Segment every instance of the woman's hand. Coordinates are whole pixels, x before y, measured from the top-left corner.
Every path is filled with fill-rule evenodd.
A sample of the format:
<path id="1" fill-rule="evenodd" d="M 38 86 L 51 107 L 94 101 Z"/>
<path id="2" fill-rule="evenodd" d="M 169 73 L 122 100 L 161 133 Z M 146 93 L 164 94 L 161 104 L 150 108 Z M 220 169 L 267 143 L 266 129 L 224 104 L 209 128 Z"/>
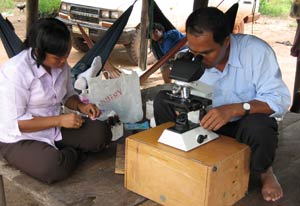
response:
<path id="1" fill-rule="evenodd" d="M 80 128 L 84 122 L 84 119 L 79 115 L 75 113 L 67 113 L 69 114 L 64 114 L 56 116 L 42 117 L 33 117 L 33 119 L 27 120 L 19 120 L 18 123 L 19 128 L 21 132 L 34 132 L 43 130 L 56 127 L 73 128 Z"/>
<path id="2" fill-rule="evenodd" d="M 90 104 L 79 103 L 77 107 L 80 112 L 86 114 L 90 119 L 94 120 L 98 117 L 100 116 L 101 112 L 98 107 L 94 104 L 88 103 Z"/>
<path id="3" fill-rule="evenodd" d="M 84 122 L 84 119 L 79 115 L 75 113 L 70 113 L 66 114 L 60 115 L 60 120 L 59 125 L 60 127 L 69 128 L 80 128 Z"/>
<path id="4" fill-rule="evenodd" d="M 93 120 L 100 116 L 101 113 L 98 107 L 94 104 L 90 103 L 86 104 L 80 101 L 79 97 L 76 95 L 74 95 L 70 97 L 69 98 L 64 105 L 71 109 L 76 110 L 84 114 L 88 115 L 89 118 Z"/>

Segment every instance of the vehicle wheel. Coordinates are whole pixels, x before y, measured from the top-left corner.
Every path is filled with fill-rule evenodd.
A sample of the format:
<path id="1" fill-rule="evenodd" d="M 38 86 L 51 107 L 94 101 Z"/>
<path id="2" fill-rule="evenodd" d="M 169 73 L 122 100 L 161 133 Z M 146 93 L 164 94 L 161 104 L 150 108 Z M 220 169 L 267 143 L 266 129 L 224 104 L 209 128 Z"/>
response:
<path id="1" fill-rule="evenodd" d="M 85 42 L 83 38 L 77 37 L 72 37 L 72 46 L 77 50 L 81 52 L 86 52 L 90 49 L 89 48 Z"/>
<path id="2" fill-rule="evenodd" d="M 134 36 L 131 43 L 129 44 L 124 45 L 126 49 L 130 60 L 134 65 L 138 65 L 139 60 L 140 56 L 140 37 L 141 29 L 138 27 Z M 147 64 L 153 64 L 156 60 L 156 59 L 150 49 L 150 40 L 148 45 L 147 60 Z"/>

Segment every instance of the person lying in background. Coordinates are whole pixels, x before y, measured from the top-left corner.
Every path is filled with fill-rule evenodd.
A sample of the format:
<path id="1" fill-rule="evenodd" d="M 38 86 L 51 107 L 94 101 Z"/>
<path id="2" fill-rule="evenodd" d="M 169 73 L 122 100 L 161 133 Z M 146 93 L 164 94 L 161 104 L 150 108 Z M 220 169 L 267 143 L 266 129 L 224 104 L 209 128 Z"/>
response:
<path id="1" fill-rule="evenodd" d="M 152 40 L 158 43 L 160 50 L 162 54 L 163 55 L 167 54 L 171 49 L 185 37 L 185 35 L 178 31 L 179 30 L 174 29 L 166 31 L 163 25 L 159 23 L 154 23 L 152 29 L 152 34 L 151 36 Z M 160 68 L 164 82 L 166 83 L 170 83 L 172 81 L 169 77 L 170 72 L 172 64 L 169 60 Z"/>

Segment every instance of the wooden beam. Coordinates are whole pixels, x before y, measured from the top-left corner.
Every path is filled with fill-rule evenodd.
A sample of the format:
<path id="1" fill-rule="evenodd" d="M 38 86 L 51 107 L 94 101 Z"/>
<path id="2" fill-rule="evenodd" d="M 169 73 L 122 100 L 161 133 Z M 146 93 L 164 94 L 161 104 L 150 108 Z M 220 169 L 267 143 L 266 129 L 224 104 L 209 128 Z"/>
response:
<path id="1" fill-rule="evenodd" d="M 3 176 L 1 175 L 0 175 L 0 206 L 6 206 L 5 189 L 4 188 Z"/>
<path id="2" fill-rule="evenodd" d="M 36 0 L 26 0 L 26 37 L 33 23 L 38 20 L 38 2 L 40 1 Z"/>
<path id="3" fill-rule="evenodd" d="M 296 113 L 300 113 L 300 82 L 300 59 L 298 56 L 297 58 L 297 62 L 295 74 L 294 88 L 293 93 L 293 100 L 292 105 L 290 109 L 290 111 Z"/>
<path id="4" fill-rule="evenodd" d="M 86 42 L 90 50 L 92 48 L 94 44 L 92 40 L 90 39 L 88 35 L 85 31 L 81 26 L 78 22 L 77 25 L 81 33 L 83 38 Z"/>
<path id="5" fill-rule="evenodd" d="M 199 8 L 203 8 L 208 6 L 208 0 L 194 0 L 193 9 L 193 11 L 197 10 Z"/>
<path id="6" fill-rule="evenodd" d="M 115 164 L 115 174 L 125 174 L 125 146 L 124 142 L 123 144 L 120 143 L 118 144 L 117 145 L 116 157 Z"/>
<path id="7" fill-rule="evenodd" d="M 147 62 L 147 50 L 148 44 L 147 29 L 149 20 L 148 15 L 148 0 L 143 0 L 142 3 L 141 22 L 140 27 L 141 25 L 140 49 L 140 53 L 138 65 L 142 70 L 146 70 Z"/>

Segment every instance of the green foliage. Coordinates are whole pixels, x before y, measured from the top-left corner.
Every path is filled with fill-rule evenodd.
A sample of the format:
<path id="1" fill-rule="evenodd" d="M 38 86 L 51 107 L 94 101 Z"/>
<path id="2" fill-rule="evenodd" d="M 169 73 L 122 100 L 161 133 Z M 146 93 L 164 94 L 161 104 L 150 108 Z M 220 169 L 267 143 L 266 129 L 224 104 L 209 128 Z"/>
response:
<path id="1" fill-rule="evenodd" d="M 292 2 L 292 0 L 261 0 L 260 2 L 260 6 L 259 11 L 261 14 L 275 17 L 278 16 L 288 16 Z"/>
<path id="2" fill-rule="evenodd" d="M 14 8 L 14 4 L 13 0 L 0 0 L 0 6 L 1 4 L 0 8 L 1 10 Z"/>
<path id="3" fill-rule="evenodd" d="M 47 16 L 56 16 L 57 13 L 59 9 L 60 3 L 62 1 L 58 0 L 50 0 L 52 1 L 46 0 L 39 0 L 39 15 L 44 17 Z"/>

